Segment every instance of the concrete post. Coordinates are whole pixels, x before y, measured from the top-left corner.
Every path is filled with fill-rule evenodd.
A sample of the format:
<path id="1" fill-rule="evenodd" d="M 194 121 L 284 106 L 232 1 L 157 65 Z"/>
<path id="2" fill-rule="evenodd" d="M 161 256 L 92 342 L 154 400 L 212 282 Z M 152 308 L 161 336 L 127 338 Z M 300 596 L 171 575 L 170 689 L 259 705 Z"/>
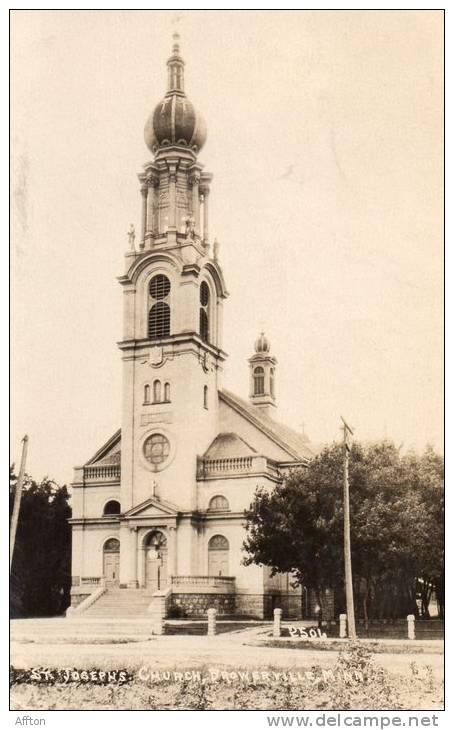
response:
<path id="1" fill-rule="evenodd" d="M 165 633 L 165 629 L 164 625 L 166 614 L 166 609 L 167 591 L 158 591 L 153 594 L 148 610 L 152 620 L 153 634 L 162 635 Z"/>
<path id="2" fill-rule="evenodd" d="M 216 609 L 212 608 L 211 608 L 207 610 L 208 622 L 208 631 L 207 635 L 212 636 L 216 635 Z"/>
<path id="3" fill-rule="evenodd" d="M 339 619 L 339 637 L 342 638 L 346 638 L 347 636 L 347 615 L 345 614 L 340 614 Z"/>
<path id="4" fill-rule="evenodd" d="M 274 611 L 273 638 L 279 638 L 281 635 L 281 625 L 282 613 L 282 609 L 278 608 L 275 608 Z"/>
<path id="5" fill-rule="evenodd" d="M 407 617 L 408 631 L 408 639 L 413 640 L 415 639 L 415 619 L 414 615 L 408 615 Z"/>

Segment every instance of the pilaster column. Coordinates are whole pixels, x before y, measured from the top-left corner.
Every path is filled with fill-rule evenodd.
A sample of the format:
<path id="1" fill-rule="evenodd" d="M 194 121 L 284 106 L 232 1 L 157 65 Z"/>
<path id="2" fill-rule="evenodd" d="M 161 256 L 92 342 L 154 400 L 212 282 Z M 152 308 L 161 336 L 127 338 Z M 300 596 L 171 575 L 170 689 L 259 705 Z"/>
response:
<path id="1" fill-rule="evenodd" d="M 151 176 L 147 180 L 148 185 L 147 208 L 147 219 L 146 223 L 147 227 L 147 234 L 155 234 L 155 230 L 156 226 L 155 224 L 157 207 L 157 196 L 156 192 L 158 183 L 157 177 Z"/>
<path id="2" fill-rule="evenodd" d="M 192 213 L 195 223 L 195 233 L 199 236 L 200 230 L 200 197 L 199 192 L 200 174 L 195 172 L 192 176 L 190 181 L 192 185 Z"/>
<path id="3" fill-rule="evenodd" d="M 144 249 L 145 243 L 145 237 L 147 229 L 147 206 L 148 188 L 146 184 L 141 186 L 142 204 L 142 231 L 140 247 Z"/>
<path id="4" fill-rule="evenodd" d="M 203 196 L 203 241 L 207 246 L 209 239 L 209 225 L 208 204 L 209 190 L 208 186 L 204 186 L 200 188 Z"/>
<path id="5" fill-rule="evenodd" d="M 176 163 L 169 163 L 169 229 L 176 229 Z"/>
<path id="6" fill-rule="evenodd" d="M 138 588 L 138 527 L 131 527 L 131 540 L 132 560 L 131 579 L 128 584 L 128 587 L 134 588 Z"/>
<path id="7" fill-rule="evenodd" d="M 176 532 L 176 526 L 169 526 L 168 530 L 169 534 L 169 562 L 170 574 L 173 576 L 177 575 L 177 555 Z"/>

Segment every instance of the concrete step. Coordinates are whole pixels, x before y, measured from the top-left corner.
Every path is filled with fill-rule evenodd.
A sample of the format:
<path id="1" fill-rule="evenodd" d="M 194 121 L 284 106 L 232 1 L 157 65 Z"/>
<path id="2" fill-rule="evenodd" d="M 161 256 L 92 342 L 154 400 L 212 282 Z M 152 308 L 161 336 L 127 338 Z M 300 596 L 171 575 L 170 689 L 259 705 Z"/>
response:
<path id="1" fill-rule="evenodd" d="M 123 618 L 146 617 L 148 614 L 148 609 L 152 600 L 152 595 L 148 590 L 134 589 L 108 589 L 101 597 L 81 614 L 80 617 L 88 619 L 94 617 L 107 618 L 125 617 Z"/>

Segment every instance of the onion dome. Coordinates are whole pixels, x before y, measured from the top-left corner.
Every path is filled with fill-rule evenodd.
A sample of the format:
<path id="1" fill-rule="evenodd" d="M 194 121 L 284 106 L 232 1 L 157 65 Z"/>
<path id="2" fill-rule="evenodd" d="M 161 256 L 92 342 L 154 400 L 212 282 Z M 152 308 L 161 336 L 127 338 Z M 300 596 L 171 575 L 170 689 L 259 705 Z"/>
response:
<path id="1" fill-rule="evenodd" d="M 186 96 L 184 92 L 184 60 L 180 55 L 179 36 L 176 32 L 173 36 L 174 42 L 171 57 L 167 60 L 168 74 L 168 90 L 163 100 L 158 104 L 146 123 L 144 133 L 146 145 L 154 153 L 161 147 L 176 145 L 190 147 L 196 154 L 206 141 L 206 127 L 203 119 Z"/>
<path id="2" fill-rule="evenodd" d="M 262 331 L 255 343 L 255 349 L 256 353 L 261 354 L 270 353 L 270 343 Z"/>

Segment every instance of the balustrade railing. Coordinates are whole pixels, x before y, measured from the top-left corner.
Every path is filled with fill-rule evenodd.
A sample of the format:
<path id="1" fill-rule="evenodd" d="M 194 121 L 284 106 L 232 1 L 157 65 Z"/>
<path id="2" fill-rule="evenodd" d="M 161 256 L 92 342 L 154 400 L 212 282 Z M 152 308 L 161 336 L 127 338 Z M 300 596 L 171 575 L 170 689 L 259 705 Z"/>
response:
<path id="1" fill-rule="evenodd" d="M 258 456 L 234 457 L 229 457 L 214 459 L 209 459 L 199 458 L 197 466 L 197 479 L 203 479 L 220 475 L 230 475 L 251 474 L 267 472 L 271 475 L 278 478 L 281 476 L 277 463 L 265 457 L 257 455 Z"/>
<path id="2" fill-rule="evenodd" d="M 180 585 L 182 586 L 186 585 L 213 586 L 229 586 L 233 585 L 235 581 L 235 577 L 227 576 L 172 576 L 172 586 Z"/>
<path id="3" fill-rule="evenodd" d="M 95 480 L 115 480 L 120 479 L 121 473 L 121 468 L 120 464 L 115 464 L 113 465 L 92 465 L 84 467 L 84 477 L 86 481 Z"/>
<path id="4" fill-rule="evenodd" d="M 81 577 L 80 582 L 81 585 L 101 585 L 103 582 L 103 578 L 101 577 Z"/>

